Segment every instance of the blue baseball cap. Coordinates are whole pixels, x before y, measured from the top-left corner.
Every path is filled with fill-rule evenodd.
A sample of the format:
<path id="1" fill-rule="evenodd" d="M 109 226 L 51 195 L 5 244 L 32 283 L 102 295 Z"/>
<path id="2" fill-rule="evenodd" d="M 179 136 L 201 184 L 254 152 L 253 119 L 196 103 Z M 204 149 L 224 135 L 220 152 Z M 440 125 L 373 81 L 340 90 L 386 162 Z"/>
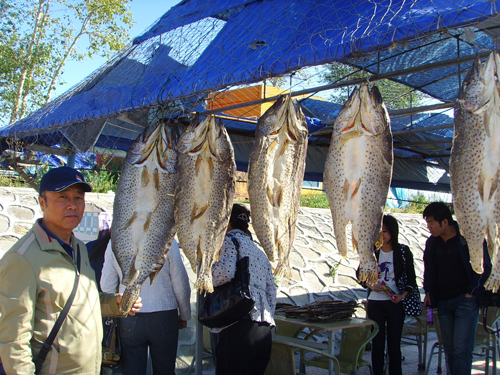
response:
<path id="1" fill-rule="evenodd" d="M 42 178 L 40 182 L 39 191 L 40 196 L 44 191 L 55 192 L 61 191 L 73 185 L 77 184 L 81 184 L 85 192 L 91 192 L 92 188 L 90 184 L 84 181 L 83 175 L 75 169 L 65 166 L 63 167 L 53 168 L 46 173 Z"/>

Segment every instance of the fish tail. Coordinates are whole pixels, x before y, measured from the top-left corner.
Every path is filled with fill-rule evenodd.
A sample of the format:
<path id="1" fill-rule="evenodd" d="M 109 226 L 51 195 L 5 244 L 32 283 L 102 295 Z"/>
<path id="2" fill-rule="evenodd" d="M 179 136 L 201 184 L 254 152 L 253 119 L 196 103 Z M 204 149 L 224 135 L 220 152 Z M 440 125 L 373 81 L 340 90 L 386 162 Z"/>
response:
<path id="1" fill-rule="evenodd" d="M 291 270 L 289 266 L 290 265 L 283 264 L 280 259 L 274 273 L 274 275 L 277 277 L 291 278 L 292 276 Z"/>
<path id="2" fill-rule="evenodd" d="M 360 268 L 359 273 L 359 281 L 362 282 L 367 282 L 373 284 L 378 282 L 378 271 L 375 269 L 366 269 Z"/>
<path id="3" fill-rule="evenodd" d="M 494 269 L 487 280 L 484 286 L 486 290 L 491 290 L 495 294 L 498 290 L 500 286 L 500 274 L 498 270 Z"/>
<path id="4" fill-rule="evenodd" d="M 211 272 L 205 272 L 204 274 L 200 274 L 198 277 L 194 286 L 201 294 L 204 291 L 211 293 L 214 291 L 212 278 L 211 276 Z"/>
<path id="5" fill-rule="evenodd" d="M 141 289 L 141 285 L 139 284 L 136 284 L 132 285 L 128 285 L 123 294 L 120 306 L 120 310 L 125 313 L 128 313 L 132 308 L 135 302 L 139 296 Z"/>

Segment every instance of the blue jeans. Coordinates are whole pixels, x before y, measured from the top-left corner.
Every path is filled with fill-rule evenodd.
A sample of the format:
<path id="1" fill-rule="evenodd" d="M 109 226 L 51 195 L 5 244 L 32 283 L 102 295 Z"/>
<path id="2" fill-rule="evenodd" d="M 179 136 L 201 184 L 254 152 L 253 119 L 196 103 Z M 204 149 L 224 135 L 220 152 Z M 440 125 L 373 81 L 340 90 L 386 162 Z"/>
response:
<path id="1" fill-rule="evenodd" d="M 438 300 L 437 308 L 443 344 L 449 369 L 452 375 L 470 375 L 472 366 L 472 355 L 478 320 L 479 310 L 475 297 L 469 298 L 462 295 L 455 298 L 447 300 Z"/>

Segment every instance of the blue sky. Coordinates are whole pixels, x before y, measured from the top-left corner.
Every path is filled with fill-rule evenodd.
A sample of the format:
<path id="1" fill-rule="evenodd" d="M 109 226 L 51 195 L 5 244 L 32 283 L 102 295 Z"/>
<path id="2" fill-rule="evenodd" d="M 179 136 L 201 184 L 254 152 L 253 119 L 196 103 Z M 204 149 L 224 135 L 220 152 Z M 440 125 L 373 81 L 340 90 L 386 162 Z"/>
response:
<path id="1" fill-rule="evenodd" d="M 132 39 L 137 36 L 142 34 L 146 30 L 165 13 L 172 7 L 182 0 L 132 0 L 129 4 L 133 16 L 134 26 L 129 30 L 129 34 Z M 58 85 L 54 97 L 60 95 L 83 80 L 93 72 L 105 64 L 107 60 L 96 55 L 93 59 L 87 58 L 82 61 L 68 61 L 65 66 L 64 73 L 62 77 L 66 83 L 62 85 Z"/>

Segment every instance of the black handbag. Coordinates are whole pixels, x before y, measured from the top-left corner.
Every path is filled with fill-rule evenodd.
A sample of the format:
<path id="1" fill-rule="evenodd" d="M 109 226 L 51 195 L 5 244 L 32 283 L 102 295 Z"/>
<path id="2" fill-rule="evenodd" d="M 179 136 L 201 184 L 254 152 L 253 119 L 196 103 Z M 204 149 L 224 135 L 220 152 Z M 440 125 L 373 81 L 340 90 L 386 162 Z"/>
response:
<path id="1" fill-rule="evenodd" d="M 121 349 L 119 337 L 119 318 L 105 317 L 103 320 L 103 331 L 102 354 L 102 365 L 110 367 L 118 365 L 120 360 L 121 353 Z"/>
<path id="2" fill-rule="evenodd" d="M 229 282 L 214 288 L 214 292 L 200 295 L 198 318 L 199 322 L 210 328 L 220 328 L 228 326 L 238 321 L 251 311 L 255 304 L 254 300 L 252 299 L 249 287 L 250 276 L 249 271 L 249 260 L 248 256 L 239 259 L 239 244 L 235 236 L 229 235 L 235 246 L 237 254 L 236 271 L 233 279 Z"/>
<path id="3" fill-rule="evenodd" d="M 412 293 L 407 295 L 402 301 L 404 310 L 406 316 L 417 316 L 421 315 L 422 307 L 419 290 L 417 289 L 412 292 Z M 406 263 L 405 252 L 403 248 L 401 249 L 403 264 L 403 273 L 401 277 L 398 281 L 398 290 L 403 291 L 405 286 L 407 285 L 408 279 L 406 272 Z"/>

